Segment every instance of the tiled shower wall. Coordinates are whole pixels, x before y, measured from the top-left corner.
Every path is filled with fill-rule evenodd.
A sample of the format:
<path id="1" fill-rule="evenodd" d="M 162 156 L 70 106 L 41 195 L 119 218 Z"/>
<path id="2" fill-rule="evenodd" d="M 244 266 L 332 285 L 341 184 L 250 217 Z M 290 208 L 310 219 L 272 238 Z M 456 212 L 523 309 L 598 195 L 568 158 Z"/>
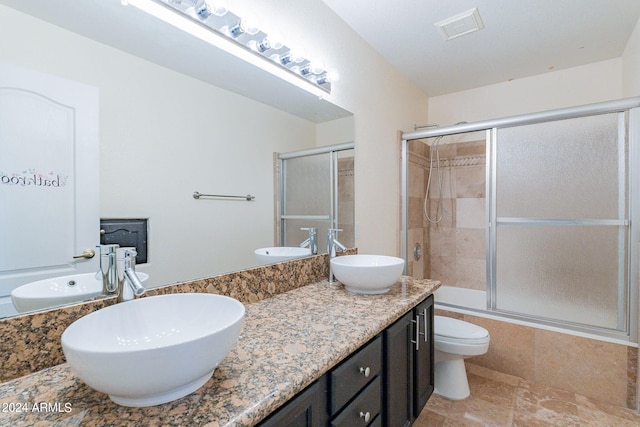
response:
<path id="1" fill-rule="evenodd" d="M 355 247 L 355 230 L 354 207 L 354 156 L 338 158 L 338 228 L 343 230 L 339 235 L 339 241 L 344 245 L 349 248 Z"/>
<path id="2" fill-rule="evenodd" d="M 438 174 L 435 152 L 431 161 L 429 146 L 420 141 L 411 141 L 409 147 L 409 179 L 408 184 L 409 206 L 409 272 L 416 277 L 435 277 L 446 285 L 485 290 L 485 249 L 485 141 L 479 141 L 450 144 L 441 144 L 438 149 L 440 162 L 440 173 Z M 433 223 L 424 215 L 424 202 L 430 163 L 433 167 L 426 208 Z M 412 254 L 417 243 L 422 246 L 422 257 L 417 261 Z M 442 191 L 442 198 L 440 195 L 439 174 Z"/>
<path id="3" fill-rule="evenodd" d="M 409 146 L 409 176 L 408 185 L 409 207 L 409 273 L 415 277 L 440 280 L 446 285 L 482 290 L 486 290 L 485 209 L 486 155 L 484 141 L 457 143 L 440 145 L 439 149 L 443 196 L 440 202 L 434 155 L 432 176 L 427 208 L 431 219 L 443 218 L 436 224 L 430 223 L 423 214 L 423 206 L 430 165 L 430 147 L 421 141 L 410 141 Z M 637 409 L 637 377 L 638 349 L 630 347 L 479 317 L 438 310 L 438 314 L 460 318 L 483 327 L 492 335 L 488 353 L 472 359 L 475 364 L 563 390 L 578 392 L 600 401 Z M 417 243 L 422 246 L 422 257 L 417 261 L 411 252 Z"/>

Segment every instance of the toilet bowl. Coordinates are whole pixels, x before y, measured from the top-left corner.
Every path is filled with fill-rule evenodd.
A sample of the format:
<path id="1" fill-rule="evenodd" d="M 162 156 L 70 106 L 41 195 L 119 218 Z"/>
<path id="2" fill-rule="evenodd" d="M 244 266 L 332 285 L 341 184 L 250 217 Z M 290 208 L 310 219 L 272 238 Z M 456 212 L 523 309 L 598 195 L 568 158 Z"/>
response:
<path id="1" fill-rule="evenodd" d="M 470 391 L 464 363 L 464 358 L 481 355 L 487 352 L 490 339 L 489 332 L 482 327 L 457 319 L 441 316 L 435 316 L 434 329 L 435 340 L 434 344 L 435 350 L 435 393 L 447 398 L 455 400 L 464 399 L 470 395 Z"/>

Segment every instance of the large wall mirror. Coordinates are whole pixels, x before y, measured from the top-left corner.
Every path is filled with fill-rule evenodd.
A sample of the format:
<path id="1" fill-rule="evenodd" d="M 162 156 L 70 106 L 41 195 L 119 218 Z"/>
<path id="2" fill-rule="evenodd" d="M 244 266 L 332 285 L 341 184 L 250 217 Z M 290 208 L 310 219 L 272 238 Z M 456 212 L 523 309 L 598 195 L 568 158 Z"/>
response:
<path id="1" fill-rule="evenodd" d="M 13 40 L 0 53 L 0 62 L 96 88 L 98 96 L 99 217 L 105 219 L 146 219 L 148 224 L 148 263 L 138 265 L 137 271 L 150 275 L 145 286 L 154 287 L 248 268 L 259 264 L 254 249 L 277 245 L 276 195 L 277 177 L 273 153 L 286 153 L 353 141 L 353 117 L 348 111 L 259 72 L 232 59 L 216 58 L 212 48 L 144 15 L 125 13 L 119 1 L 88 1 L 84 2 L 20 0 L 0 0 L 0 25 L 7 40 Z M 194 199 L 195 191 L 206 194 L 253 195 L 254 200 L 209 198 Z M 98 259 L 69 260 L 70 265 L 83 263 L 88 271 L 98 271 Z M 10 298 L 0 294 L 0 316 L 12 315 Z M 341 215 L 353 218 L 353 201 L 343 204 Z M 352 228 L 346 228 L 344 240 L 354 242 Z M 95 245 L 100 241 L 99 222 L 95 224 Z M 43 240 L 42 247 L 54 247 L 55 242 Z M 7 247 L 15 243 L 3 240 L 1 244 Z M 80 252 L 87 248 L 75 247 L 71 251 Z"/>

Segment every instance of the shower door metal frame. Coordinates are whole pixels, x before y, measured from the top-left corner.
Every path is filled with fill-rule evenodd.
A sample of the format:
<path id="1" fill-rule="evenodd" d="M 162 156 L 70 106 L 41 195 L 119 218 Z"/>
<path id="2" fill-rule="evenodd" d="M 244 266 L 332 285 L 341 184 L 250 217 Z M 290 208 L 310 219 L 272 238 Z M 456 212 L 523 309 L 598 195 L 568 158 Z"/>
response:
<path id="1" fill-rule="evenodd" d="M 486 157 L 488 159 L 486 188 L 488 225 L 487 230 L 487 310 L 513 319 L 524 319 L 552 326 L 569 326 L 574 330 L 617 338 L 628 337 L 632 326 L 630 318 L 631 306 L 631 277 L 634 270 L 626 245 L 631 236 L 630 222 L 627 218 L 632 218 L 634 213 L 631 207 L 631 203 L 627 204 L 626 198 L 627 190 L 630 198 L 632 193 L 628 190 L 632 171 L 637 174 L 637 164 L 633 165 L 630 156 L 627 163 L 625 156 L 625 148 L 627 136 L 627 127 L 626 112 L 613 112 L 617 114 L 618 180 L 618 195 L 617 211 L 618 219 L 562 218 L 545 218 L 501 217 L 497 215 L 497 156 L 498 130 L 503 128 L 494 128 L 487 132 Z M 618 313 L 616 330 L 607 328 L 522 314 L 498 308 L 497 257 L 497 231 L 500 226 L 511 226 L 509 225 L 534 227 L 539 226 L 576 226 L 580 227 L 599 226 L 618 226 L 618 251 L 617 255 L 618 265 L 617 303 Z M 548 122 L 557 120 L 544 120 Z"/>
<path id="2" fill-rule="evenodd" d="M 329 224 L 329 228 L 338 228 L 338 152 L 343 151 L 351 150 L 355 148 L 355 142 L 347 142 L 343 143 L 286 153 L 277 153 L 278 182 L 278 192 L 277 223 L 279 226 L 278 244 L 282 245 L 286 240 L 286 220 L 293 219 L 297 219 L 317 221 L 327 221 Z M 284 214 L 286 202 L 286 171 L 285 160 L 313 156 L 323 154 L 329 154 L 330 182 L 330 204 L 329 215 L 290 215 Z"/>
<path id="3" fill-rule="evenodd" d="M 400 247 L 401 255 L 405 261 L 405 275 L 409 259 L 408 236 L 408 142 L 412 140 L 462 134 L 486 130 L 487 148 L 487 161 L 495 165 L 495 150 L 489 152 L 489 146 L 497 137 L 497 129 L 609 113 L 621 113 L 628 112 L 629 179 L 628 188 L 629 195 L 628 208 L 628 231 L 629 259 L 627 263 L 627 292 L 621 297 L 627 299 L 626 310 L 626 317 L 622 322 L 627 324 L 624 333 L 617 332 L 607 333 L 600 328 L 596 331 L 566 322 L 548 322 L 535 318 L 530 320 L 550 326 L 559 326 L 637 343 L 638 337 L 639 267 L 640 211 L 640 96 L 616 100 L 508 117 L 404 133 L 401 138 L 401 218 Z M 489 191 L 495 191 L 495 175 L 487 166 L 487 243 L 487 284 L 491 284 L 495 269 L 491 260 L 495 258 L 495 241 L 491 241 L 491 235 L 497 224 L 491 220 L 491 211 L 496 212 Z M 487 286 L 487 307 L 490 308 L 495 297 L 495 290 Z M 522 319 L 523 316 L 495 311 L 490 312 L 495 315 Z"/>

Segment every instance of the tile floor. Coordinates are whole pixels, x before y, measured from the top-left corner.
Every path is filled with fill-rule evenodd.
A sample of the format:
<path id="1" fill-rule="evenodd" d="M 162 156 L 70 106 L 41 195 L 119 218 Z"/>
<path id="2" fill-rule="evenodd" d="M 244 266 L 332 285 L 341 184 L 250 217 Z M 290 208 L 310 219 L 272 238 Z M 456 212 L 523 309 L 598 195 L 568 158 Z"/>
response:
<path id="1" fill-rule="evenodd" d="M 501 373 L 475 365 L 467 364 L 467 370 L 471 392 L 471 397 L 461 401 L 452 401 L 434 394 L 418 419 L 414 422 L 414 427 L 510 426 L 525 427 L 551 426 L 594 427 L 622 427 L 633 426 L 640 427 L 640 415 L 628 409 L 596 401 L 578 394 L 535 384 L 517 377 Z"/>

